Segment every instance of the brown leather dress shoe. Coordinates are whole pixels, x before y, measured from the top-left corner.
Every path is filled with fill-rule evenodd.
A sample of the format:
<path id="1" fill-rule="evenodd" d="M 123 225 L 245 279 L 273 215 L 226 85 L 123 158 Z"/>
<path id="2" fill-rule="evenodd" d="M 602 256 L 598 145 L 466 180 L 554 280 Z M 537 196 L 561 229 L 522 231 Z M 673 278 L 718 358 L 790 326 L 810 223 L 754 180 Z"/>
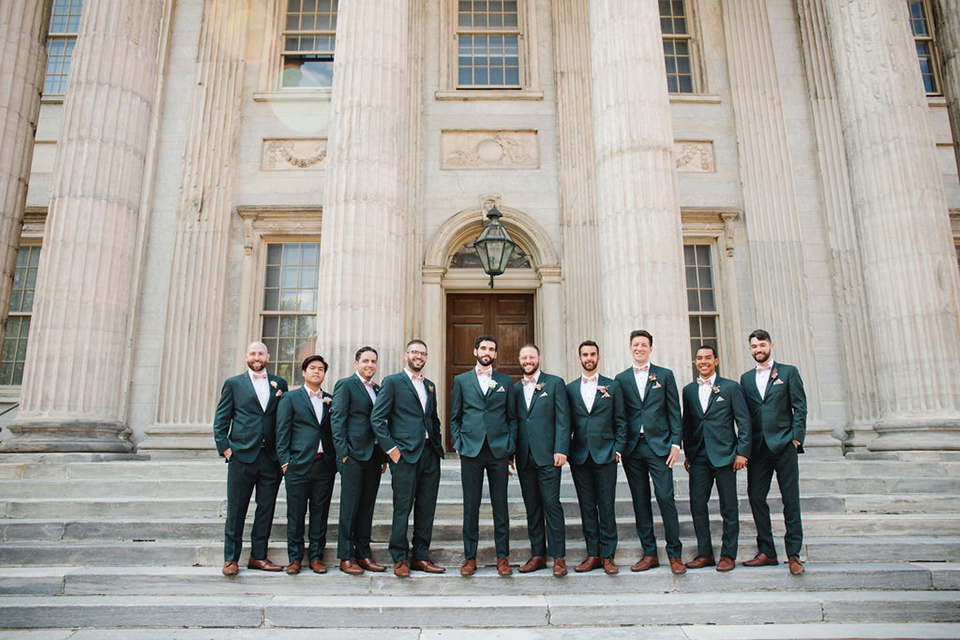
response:
<path id="1" fill-rule="evenodd" d="M 601 559 L 597 556 L 588 556 L 579 564 L 575 568 L 575 572 L 588 572 L 602 566 Z"/>
<path id="2" fill-rule="evenodd" d="M 374 572 L 382 572 L 386 571 L 386 566 L 377 563 L 370 558 L 356 558 L 355 563 L 362 569 Z"/>
<path id="3" fill-rule="evenodd" d="M 505 557 L 497 557 L 497 571 L 500 576 L 510 576 L 512 573 L 512 569 L 509 563 L 509 559 Z"/>
<path id="4" fill-rule="evenodd" d="M 762 553 L 758 553 L 754 558 L 743 562 L 743 566 L 753 567 L 773 565 L 779 565 L 777 558 L 772 558 Z"/>
<path id="5" fill-rule="evenodd" d="M 398 577 L 410 577 L 410 566 L 408 560 L 401 560 L 394 563 L 394 574 Z"/>
<path id="6" fill-rule="evenodd" d="M 310 563 L 310 567 L 313 572 L 319 574 L 323 574 L 327 572 L 327 567 L 322 561 L 318 560 L 312 560 Z"/>
<path id="7" fill-rule="evenodd" d="M 558 577 L 567 575 L 567 567 L 564 558 L 555 558 L 553 565 L 553 575 Z"/>
<path id="8" fill-rule="evenodd" d="M 288 565 L 285 570 L 288 575 L 294 575 L 298 574 L 301 570 L 301 561 L 295 560 Z"/>
<path id="9" fill-rule="evenodd" d="M 735 566 L 735 562 L 734 559 L 728 556 L 721 556 L 720 561 L 717 563 L 716 570 L 720 572 L 727 572 L 733 570 Z"/>
<path id="10" fill-rule="evenodd" d="M 675 574 L 684 574 L 686 571 L 686 567 L 679 558 L 669 558 L 670 567 L 672 572 Z"/>
<path id="11" fill-rule="evenodd" d="M 649 570 L 649 569 L 659 567 L 659 561 L 657 556 L 643 556 L 640 560 L 631 567 L 631 571 L 638 572 Z"/>
<path id="12" fill-rule="evenodd" d="M 226 576 L 231 576 L 237 574 L 239 569 L 238 562 L 232 561 L 230 562 L 224 562 L 222 570 L 222 574 Z"/>
<path id="13" fill-rule="evenodd" d="M 790 573 L 794 575 L 802 575 L 806 569 L 800 560 L 798 556 L 790 556 L 788 560 Z"/>
<path id="14" fill-rule="evenodd" d="M 465 559 L 460 569 L 460 574 L 463 576 L 468 576 L 473 575 L 477 567 L 475 558 L 468 558 L 470 559 Z"/>
<path id="15" fill-rule="evenodd" d="M 602 563 L 604 572 L 608 575 L 614 575 L 620 571 L 614 561 L 614 559 L 611 555 L 611 557 L 603 558 Z"/>
<path id="16" fill-rule="evenodd" d="M 260 560 L 255 559 L 251 557 L 248 562 L 248 569 L 255 569 L 265 571 L 282 571 L 285 567 L 273 563 L 267 558 Z"/>
<path id="17" fill-rule="evenodd" d="M 411 569 L 435 574 L 444 573 L 446 569 L 443 567 L 436 565 L 429 560 L 413 560 L 410 564 Z"/>
<path id="18" fill-rule="evenodd" d="M 685 563 L 686 568 L 691 569 L 697 569 L 701 568 L 715 565 L 715 561 L 714 556 L 699 556 L 693 560 Z"/>
<path id="19" fill-rule="evenodd" d="M 357 562 L 352 559 L 340 560 L 339 568 L 341 572 L 352 575 L 360 575 L 364 574 L 364 570 Z"/>
<path id="20" fill-rule="evenodd" d="M 546 559 L 542 556 L 532 556 L 527 562 L 518 569 L 520 573 L 529 573 L 546 567 Z"/>

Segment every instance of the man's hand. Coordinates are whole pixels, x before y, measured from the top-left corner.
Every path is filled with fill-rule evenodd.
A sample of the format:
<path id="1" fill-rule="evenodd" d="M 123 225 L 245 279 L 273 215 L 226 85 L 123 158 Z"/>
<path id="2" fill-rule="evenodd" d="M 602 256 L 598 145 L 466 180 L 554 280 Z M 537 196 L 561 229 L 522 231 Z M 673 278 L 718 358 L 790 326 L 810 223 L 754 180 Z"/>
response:
<path id="1" fill-rule="evenodd" d="M 388 454 L 392 462 L 398 463 L 400 459 L 400 453 L 398 447 L 393 447 Z"/>
<path id="2" fill-rule="evenodd" d="M 800 442 L 796 440 L 792 440 L 792 442 L 795 447 L 795 448 L 799 448 L 800 444 Z"/>
<path id="3" fill-rule="evenodd" d="M 341 460 L 342 463 L 345 463 L 347 460 L 349 456 L 344 456 Z"/>
<path id="4" fill-rule="evenodd" d="M 386 472 L 388 466 L 387 463 L 382 463 L 381 474 L 382 475 L 384 475 Z"/>
<path id="5" fill-rule="evenodd" d="M 512 457 L 508 459 L 508 475 L 512 477 L 514 475 L 515 467 L 514 459 Z"/>
<path id="6" fill-rule="evenodd" d="M 288 464 L 284 464 L 283 466 L 282 464 L 282 473 L 285 475 L 286 472 L 288 467 Z"/>
<path id="7" fill-rule="evenodd" d="M 680 449 L 676 446 L 671 446 L 671 450 L 667 457 L 666 462 L 668 468 L 672 469 L 679 458 Z"/>
<path id="8" fill-rule="evenodd" d="M 684 468 L 689 474 L 690 468 L 690 459 L 685 457 L 684 462 Z"/>
<path id="9" fill-rule="evenodd" d="M 558 453 L 554 453 L 554 467 L 563 467 L 567 459 L 566 455 Z"/>
<path id="10" fill-rule="evenodd" d="M 737 455 L 733 464 L 733 471 L 739 471 L 747 466 L 747 458 L 743 456 Z"/>
<path id="11" fill-rule="evenodd" d="M 232 449 L 228 447 L 228 448 L 224 450 L 223 454 L 227 461 L 231 460 L 232 454 Z"/>

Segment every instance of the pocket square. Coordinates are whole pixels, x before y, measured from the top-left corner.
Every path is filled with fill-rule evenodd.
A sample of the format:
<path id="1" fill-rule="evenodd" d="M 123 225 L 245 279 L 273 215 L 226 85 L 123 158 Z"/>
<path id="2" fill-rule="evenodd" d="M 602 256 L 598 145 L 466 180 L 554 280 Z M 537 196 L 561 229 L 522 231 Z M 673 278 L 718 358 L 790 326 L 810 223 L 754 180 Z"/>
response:
<path id="1" fill-rule="evenodd" d="M 779 379 L 775 381 L 774 380 L 773 386 L 785 384 L 782 382 L 784 381 Z"/>
<path id="2" fill-rule="evenodd" d="M 662 387 L 662 385 L 658 382 L 653 386 L 652 385 L 651 389 L 658 389 Z"/>
<path id="3" fill-rule="evenodd" d="M 501 386 L 501 387 L 497 389 L 498 394 L 499 393 L 501 392 L 505 392 L 505 391 L 504 387 Z"/>
<path id="4" fill-rule="evenodd" d="M 545 391 L 542 393 L 541 393 L 539 397 L 547 397 L 548 395 L 549 394 Z"/>
<path id="5" fill-rule="evenodd" d="M 722 396 L 718 396 L 716 400 L 716 402 L 723 402 L 725 401 L 723 397 Z"/>

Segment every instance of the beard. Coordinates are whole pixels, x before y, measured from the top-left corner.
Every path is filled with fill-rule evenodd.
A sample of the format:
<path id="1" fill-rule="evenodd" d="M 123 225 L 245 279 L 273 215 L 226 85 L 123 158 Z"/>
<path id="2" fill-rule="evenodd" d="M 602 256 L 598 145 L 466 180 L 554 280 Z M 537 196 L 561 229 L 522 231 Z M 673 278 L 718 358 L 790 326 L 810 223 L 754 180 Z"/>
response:
<path id="1" fill-rule="evenodd" d="M 408 360 L 407 365 L 411 371 L 415 373 L 419 373 L 425 365 L 425 364 L 418 365 Z"/>
<path id="2" fill-rule="evenodd" d="M 477 362 L 484 367 L 490 366 L 495 358 L 489 355 L 481 355 L 476 357 Z"/>
<path id="3" fill-rule="evenodd" d="M 754 359 L 757 363 L 762 364 L 768 361 L 770 357 L 770 352 L 763 353 L 752 354 Z"/>

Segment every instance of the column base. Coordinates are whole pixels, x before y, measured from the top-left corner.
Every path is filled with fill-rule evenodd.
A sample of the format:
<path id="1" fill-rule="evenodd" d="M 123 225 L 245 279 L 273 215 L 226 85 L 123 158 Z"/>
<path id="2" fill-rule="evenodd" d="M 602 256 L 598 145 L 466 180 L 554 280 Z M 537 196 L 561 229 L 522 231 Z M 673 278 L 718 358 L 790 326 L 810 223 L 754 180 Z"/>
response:
<path id="1" fill-rule="evenodd" d="M 803 446 L 807 458 L 840 458 L 843 454 L 843 447 L 842 430 L 831 429 L 830 425 L 824 422 L 808 422 Z"/>
<path id="2" fill-rule="evenodd" d="M 879 436 L 867 444 L 867 450 L 874 452 L 892 451 L 932 451 L 955 452 L 960 451 L 960 417 L 945 417 L 941 419 L 905 420 L 890 420 L 878 422 L 874 427 Z"/>
<path id="3" fill-rule="evenodd" d="M 145 429 L 146 438 L 138 444 L 137 451 L 148 455 L 153 459 L 214 458 L 218 456 L 213 436 L 211 424 L 159 424 Z"/>
<path id="4" fill-rule="evenodd" d="M 134 449 L 130 437 L 132 432 L 124 423 L 103 421 L 18 419 L 7 427 L 15 436 L 0 442 L 0 452 L 17 453 L 43 453 L 47 452 L 84 453 L 130 453 Z"/>

